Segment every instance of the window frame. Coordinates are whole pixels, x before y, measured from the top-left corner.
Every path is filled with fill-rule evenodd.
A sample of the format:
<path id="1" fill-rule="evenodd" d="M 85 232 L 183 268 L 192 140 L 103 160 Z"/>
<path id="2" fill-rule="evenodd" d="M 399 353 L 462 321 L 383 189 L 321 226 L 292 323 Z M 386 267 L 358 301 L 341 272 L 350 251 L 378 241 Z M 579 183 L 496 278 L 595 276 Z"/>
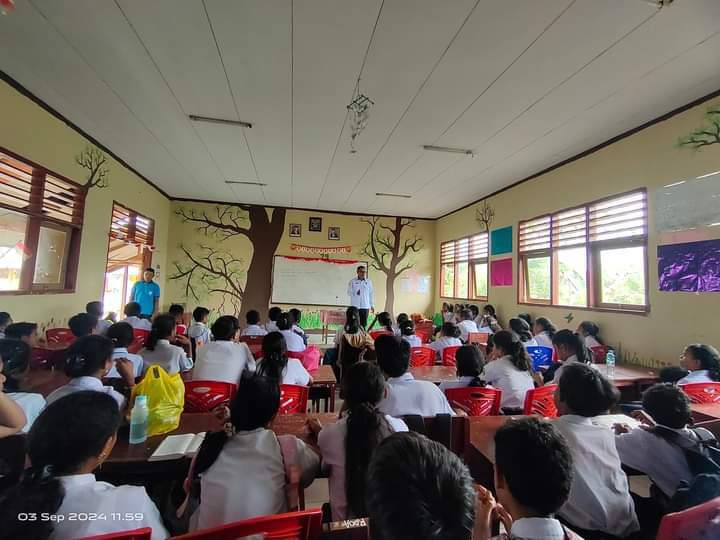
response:
<path id="1" fill-rule="evenodd" d="M 539 305 L 574 310 L 608 312 L 619 312 L 643 315 L 650 313 L 648 243 L 648 208 L 647 189 L 642 187 L 551 212 L 525 220 L 519 221 L 516 236 L 518 248 L 518 273 L 517 304 L 522 305 Z M 644 267 L 644 293 L 645 303 L 641 305 L 602 302 L 602 284 L 601 251 L 629 247 L 642 247 Z M 626 238 L 590 241 L 590 207 L 608 201 L 640 193 L 644 194 L 644 205 L 645 217 L 643 234 Z M 550 232 L 550 248 L 526 251 L 520 252 L 521 224 L 545 218 L 554 216 L 585 208 L 587 223 L 584 243 L 579 245 L 569 245 L 562 247 L 554 247 L 552 225 Z M 586 270 L 587 306 L 576 306 L 561 304 L 557 301 L 559 273 L 557 252 L 572 248 L 584 247 L 586 251 Z M 529 298 L 529 284 L 527 272 L 527 259 L 550 257 L 550 300 Z"/>
<path id="2" fill-rule="evenodd" d="M 76 290 L 87 188 L 80 184 L 10 150 L 0 146 L 0 152 L 32 169 L 29 200 L 25 209 L 0 202 L 0 208 L 27 217 L 24 241 L 24 245 L 30 255 L 23 261 L 20 272 L 20 282 L 17 290 L 0 290 L 0 296 L 13 296 L 51 294 L 73 294 Z M 35 283 L 34 275 L 36 269 L 40 230 L 42 226 L 67 231 L 65 262 L 61 271 L 61 281 L 57 284 L 47 284 Z M 65 221 L 43 214 L 45 188 L 48 176 L 66 183 L 77 190 L 75 197 L 71 221 Z"/>
<path id="3" fill-rule="evenodd" d="M 439 295 L 441 299 L 452 300 L 464 300 L 487 301 L 488 299 L 490 285 L 489 280 L 489 269 L 490 265 L 489 250 L 489 232 L 477 232 L 477 233 L 454 239 L 441 242 L 440 247 L 440 266 Z M 468 257 L 464 260 L 456 260 L 456 256 L 454 256 L 452 263 L 444 263 L 442 255 L 444 246 L 451 244 L 455 245 L 463 241 L 468 241 Z M 486 264 L 486 270 L 487 294 L 484 296 L 476 296 L 476 281 L 475 264 Z M 468 293 L 466 297 L 458 295 L 458 265 L 463 263 L 467 264 L 467 283 Z M 486 235 L 487 253 L 485 257 L 472 257 L 472 239 L 476 237 Z M 448 296 L 444 295 L 443 285 L 445 280 L 445 265 L 453 265 L 452 279 L 453 283 L 453 296 Z"/>

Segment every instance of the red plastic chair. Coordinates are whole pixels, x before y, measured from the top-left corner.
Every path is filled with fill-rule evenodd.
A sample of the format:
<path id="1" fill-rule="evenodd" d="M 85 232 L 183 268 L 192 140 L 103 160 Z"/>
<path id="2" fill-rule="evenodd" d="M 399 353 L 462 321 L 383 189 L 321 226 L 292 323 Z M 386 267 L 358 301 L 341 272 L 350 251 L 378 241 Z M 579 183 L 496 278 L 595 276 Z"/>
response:
<path id="1" fill-rule="evenodd" d="M 456 355 L 457 351 L 461 346 L 450 346 L 443 349 L 442 358 L 442 365 L 445 366 L 456 367 Z"/>
<path id="2" fill-rule="evenodd" d="M 422 343 L 425 344 L 429 342 L 431 334 L 431 330 L 417 329 L 416 327 L 415 331 L 415 335 L 416 335 L 420 338 Z"/>
<path id="3" fill-rule="evenodd" d="M 394 336 L 393 332 L 387 331 L 389 330 L 376 330 L 369 332 L 369 333 L 372 339 L 375 340 L 379 337 L 383 335 L 387 335 Z"/>
<path id="4" fill-rule="evenodd" d="M 450 388 L 445 390 L 446 396 L 452 408 L 462 410 L 469 416 L 494 416 L 499 414 L 501 401 L 502 391 L 498 389 L 478 387 L 466 387 L 464 388 Z"/>
<path id="5" fill-rule="evenodd" d="M 192 413 L 203 412 L 210 412 L 218 406 L 230 402 L 237 391 L 237 385 L 232 383 L 215 381 L 196 380 L 196 381 L 185 381 L 185 401 L 184 412 Z"/>
<path id="6" fill-rule="evenodd" d="M 599 346 L 593 347 L 591 349 L 593 363 L 604 363 L 608 352 L 610 349 L 610 347 L 603 345 Z"/>
<path id="7" fill-rule="evenodd" d="M 307 412 L 309 388 L 305 386 L 296 385 L 282 384 L 280 387 L 281 394 L 280 399 L 280 405 L 278 414 L 302 414 Z"/>
<path id="8" fill-rule="evenodd" d="M 720 538 L 720 496 L 704 503 L 680 512 L 666 514 L 661 520 L 656 540 L 703 539 Z"/>
<path id="9" fill-rule="evenodd" d="M 259 359 L 261 356 L 263 336 L 240 336 L 239 341 L 247 344 L 251 352 L 256 359 Z"/>
<path id="10" fill-rule="evenodd" d="M 48 369 L 54 366 L 54 352 L 47 349 L 41 348 L 33 348 L 31 355 L 30 361 L 30 365 L 31 369 Z"/>
<path id="11" fill-rule="evenodd" d="M 150 333 L 150 331 L 141 329 L 133 329 L 133 339 L 132 343 L 128 347 L 128 352 L 130 353 L 137 354 L 144 346 L 146 340 Z"/>
<path id="12" fill-rule="evenodd" d="M 319 540 L 322 526 L 322 509 L 315 509 L 306 511 L 295 512 L 255 518 L 198 531 L 180 536 L 171 537 L 175 540 L 233 540 L 257 534 L 266 540 Z"/>
<path id="13" fill-rule="evenodd" d="M 554 400 L 554 393 L 557 385 L 547 385 L 527 391 L 524 404 L 523 415 L 538 415 L 543 417 L 554 418 L 558 416 L 557 409 Z"/>
<path id="14" fill-rule="evenodd" d="M 53 328 L 46 330 L 46 342 L 56 344 L 61 343 L 69 343 L 73 342 L 76 338 L 72 332 L 69 328 Z"/>
<path id="15" fill-rule="evenodd" d="M 691 403 L 702 404 L 709 404 L 720 403 L 720 382 L 703 382 L 699 383 L 694 383 L 682 384 L 678 386 L 688 395 Z"/>
<path id="16" fill-rule="evenodd" d="M 151 540 L 152 530 L 149 526 L 142 528 L 124 531 L 93 536 L 91 537 L 86 537 L 82 540 Z"/>
<path id="17" fill-rule="evenodd" d="M 435 365 L 436 351 L 428 347 L 410 347 L 410 366 L 413 367 L 431 366 Z"/>
<path id="18" fill-rule="evenodd" d="M 488 343 L 489 335 L 491 334 L 479 332 L 472 332 L 468 334 L 468 343 L 471 344 L 485 345 Z"/>

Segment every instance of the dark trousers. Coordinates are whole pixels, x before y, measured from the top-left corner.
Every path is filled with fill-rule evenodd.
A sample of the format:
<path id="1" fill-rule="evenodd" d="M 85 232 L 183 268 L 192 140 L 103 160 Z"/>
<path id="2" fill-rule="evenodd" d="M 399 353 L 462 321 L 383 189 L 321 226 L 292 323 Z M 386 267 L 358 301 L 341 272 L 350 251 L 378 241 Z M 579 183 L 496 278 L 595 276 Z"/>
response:
<path id="1" fill-rule="evenodd" d="M 368 317 L 369 313 L 369 309 L 360 308 L 358 309 L 359 313 L 360 323 L 364 329 L 367 325 Z"/>

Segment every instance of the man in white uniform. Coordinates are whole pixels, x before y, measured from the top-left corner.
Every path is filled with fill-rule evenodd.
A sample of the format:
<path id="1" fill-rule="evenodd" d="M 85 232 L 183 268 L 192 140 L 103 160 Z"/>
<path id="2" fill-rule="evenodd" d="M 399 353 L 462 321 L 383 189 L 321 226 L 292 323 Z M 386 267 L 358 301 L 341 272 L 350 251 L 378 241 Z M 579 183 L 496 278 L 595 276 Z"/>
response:
<path id="1" fill-rule="evenodd" d="M 348 285 L 347 293 L 350 298 L 350 305 L 358 308 L 361 323 L 363 327 L 367 326 L 368 315 L 370 311 L 374 311 L 374 291 L 372 283 L 366 276 L 366 268 L 363 266 L 357 266 L 357 278 L 351 280 Z"/>

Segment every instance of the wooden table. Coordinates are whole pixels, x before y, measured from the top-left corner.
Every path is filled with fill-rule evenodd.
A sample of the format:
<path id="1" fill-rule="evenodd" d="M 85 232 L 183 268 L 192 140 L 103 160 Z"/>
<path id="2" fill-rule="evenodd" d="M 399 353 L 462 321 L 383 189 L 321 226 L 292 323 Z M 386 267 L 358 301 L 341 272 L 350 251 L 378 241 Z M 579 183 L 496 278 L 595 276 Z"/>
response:
<path id="1" fill-rule="evenodd" d="M 41 367 L 60 367 L 64 362 L 66 352 L 73 343 L 69 341 L 67 342 L 41 342 L 37 345 L 33 347 L 32 352 L 31 365 Z"/>
<path id="2" fill-rule="evenodd" d="M 329 325 L 333 324 L 338 325 L 344 325 L 346 321 L 346 314 L 345 310 L 320 310 L 320 317 L 322 325 L 322 338 L 324 343 L 327 343 L 329 329 Z"/>
<path id="3" fill-rule="evenodd" d="M 696 423 L 709 421 L 720 420 L 720 403 L 706 404 L 701 404 L 691 403 L 691 408 L 693 419 Z"/>
<path id="4" fill-rule="evenodd" d="M 322 365 L 316 370 L 309 373 L 313 378 L 313 382 L 310 388 L 311 399 L 314 397 L 325 400 L 324 413 L 335 412 L 335 398 L 337 381 L 334 373 L 330 365 Z"/>
<path id="5" fill-rule="evenodd" d="M 65 374 L 62 370 L 52 369 L 34 369 L 29 371 L 23 385 L 23 392 L 39 393 L 46 397 L 56 389 L 68 383 L 70 379 Z"/>
<path id="6" fill-rule="evenodd" d="M 420 380 L 429 381 L 438 384 L 442 381 L 449 380 L 453 380 L 457 378 L 457 371 L 455 366 L 449 366 L 436 365 L 434 366 L 410 367 L 409 371 L 415 379 Z"/>

